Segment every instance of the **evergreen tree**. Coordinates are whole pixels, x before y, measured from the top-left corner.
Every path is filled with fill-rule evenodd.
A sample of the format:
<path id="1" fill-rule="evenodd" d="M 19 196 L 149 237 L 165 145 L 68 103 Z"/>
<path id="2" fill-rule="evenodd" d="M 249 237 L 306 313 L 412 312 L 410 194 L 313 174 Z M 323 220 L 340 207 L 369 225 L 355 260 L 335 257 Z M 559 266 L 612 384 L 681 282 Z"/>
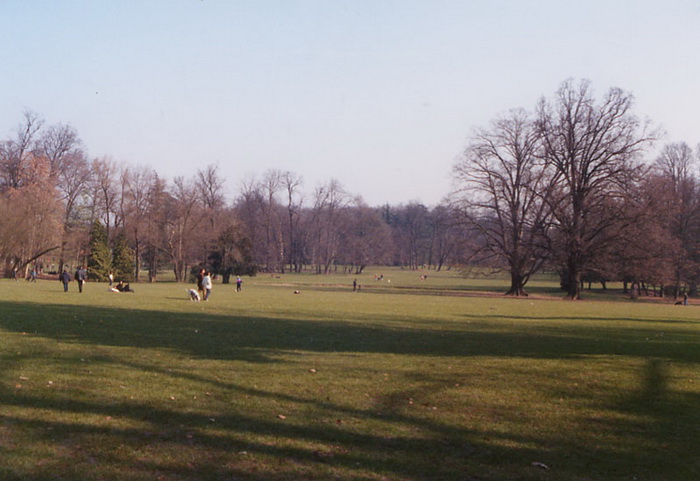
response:
<path id="1" fill-rule="evenodd" d="M 108 243 L 106 230 L 99 220 L 95 220 L 91 228 L 89 246 L 90 250 L 88 258 L 88 271 L 91 280 L 102 281 L 108 280 L 109 273 L 112 269 L 112 256 Z"/>
<path id="2" fill-rule="evenodd" d="M 134 250 L 128 245 L 125 234 L 121 233 L 116 237 L 113 255 L 113 260 L 112 260 L 114 276 L 116 281 L 134 282 Z"/>

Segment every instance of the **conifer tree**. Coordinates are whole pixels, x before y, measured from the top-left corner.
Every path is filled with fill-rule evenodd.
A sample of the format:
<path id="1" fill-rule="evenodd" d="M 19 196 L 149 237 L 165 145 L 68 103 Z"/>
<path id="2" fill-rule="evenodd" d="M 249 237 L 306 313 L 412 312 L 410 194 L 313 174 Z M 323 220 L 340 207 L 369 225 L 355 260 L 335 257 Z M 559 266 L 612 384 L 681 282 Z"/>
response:
<path id="1" fill-rule="evenodd" d="M 128 244 L 124 234 L 120 232 L 115 241 L 112 262 L 115 281 L 134 282 L 134 251 Z"/>
<path id="2" fill-rule="evenodd" d="M 99 220 L 95 220 L 92 226 L 89 244 L 90 250 L 88 258 L 88 271 L 91 280 L 102 281 L 108 280 L 109 273 L 112 269 L 112 255 L 108 243 L 106 230 Z"/>

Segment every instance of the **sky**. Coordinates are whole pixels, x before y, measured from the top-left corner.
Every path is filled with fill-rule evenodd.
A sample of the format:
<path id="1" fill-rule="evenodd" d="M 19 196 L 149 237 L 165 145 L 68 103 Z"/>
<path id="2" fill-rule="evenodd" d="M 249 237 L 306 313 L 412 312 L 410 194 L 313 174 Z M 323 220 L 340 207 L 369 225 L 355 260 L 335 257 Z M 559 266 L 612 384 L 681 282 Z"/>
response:
<path id="1" fill-rule="evenodd" d="M 178 176 L 189 178 L 212 164 L 226 180 L 228 198 L 233 199 L 242 183 L 275 168 L 301 175 L 308 198 L 319 185 L 337 179 L 347 191 L 372 206 L 421 202 L 432 207 L 450 192 L 452 168 L 468 144 L 473 131 L 513 108 L 533 109 L 540 98 L 551 98 L 565 79 L 588 80 L 598 96 L 617 86 L 635 96 L 634 113 L 666 131 L 662 143 L 683 141 L 694 147 L 700 142 L 700 3 L 696 0 L 368 0 L 364 1 L 324 0 L 3 0 L 0 4 L 0 140 L 11 138 L 26 109 L 40 115 L 47 124 L 69 124 L 77 130 L 90 158 L 107 157 L 126 165 L 151 167 L 168 180 Z"/>

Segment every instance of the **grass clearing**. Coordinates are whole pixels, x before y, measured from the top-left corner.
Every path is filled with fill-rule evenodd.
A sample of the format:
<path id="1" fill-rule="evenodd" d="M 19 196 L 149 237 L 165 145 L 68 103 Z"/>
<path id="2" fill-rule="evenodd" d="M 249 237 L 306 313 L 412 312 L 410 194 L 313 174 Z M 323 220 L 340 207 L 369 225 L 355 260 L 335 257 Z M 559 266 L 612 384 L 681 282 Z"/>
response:
<path id="1" fill-rule="evenodd" d="M 471 294 L 503 282 L 485 278 L 464 280 L 448 272 L 430 273 L 425 281 L 416 272 L 385 270 L 383 281 L 374 281 L 374 272 L 360 276 L 286 275 L 245 279 L 243 292 L 216 283 L 210 302 L 191 303 L 182 284 L 135 285 L 136 294 L 108 294 L 105 285 L 88 283 L 84 293 L 63 293 L 59 282 L 0 282 L 0 357 L 0 479 L 7 480 L 352 480 L 700 480 L 700 463 L 693 448 L 700 434 L 700 319 L 699 308 L 647 302 L 569 301 L 548 298 L 516 299 Z M 557 293 L 553 284 L 544 279 L 531 290 L 548 297 Z M 351 292 L 354 277 L 363 286 L 359 292 Z"/>

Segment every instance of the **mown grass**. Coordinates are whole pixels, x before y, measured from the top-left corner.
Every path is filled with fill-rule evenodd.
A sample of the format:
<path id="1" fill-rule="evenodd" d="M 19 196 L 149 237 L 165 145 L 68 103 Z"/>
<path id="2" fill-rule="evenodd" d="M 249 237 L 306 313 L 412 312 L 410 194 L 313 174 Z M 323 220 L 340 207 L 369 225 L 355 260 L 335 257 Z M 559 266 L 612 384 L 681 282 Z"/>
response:
<path id="1" fill-rule="evenodd" d="M 0 479 L 5 480 L 380 480 L 700 480 L 700 465 L 695 446 L 700 433 L 700 310 L 666 303 L 593 301 L 575 302 L 552 299 L 556 286 L 544 280 L 537 289 L 550 298 L 516 299 L 471 295 L 486 288 L 502 288 L 502 281 L 483 278 L 466 280 L 449 273 L 422 273 L 387 270 L 355 276 L 284 275 L 245 278 L 243 293 L 217 283 L 209 303 L 189 303 L 183 284 L 136 285 L 136 294 L 109 294 L 103 284 L 88 284 L 84 293 L 63 293 L 59 282 L 0 282 L 0 381 Z M 363 288 L 352 293 L 354 277 Z"/>

